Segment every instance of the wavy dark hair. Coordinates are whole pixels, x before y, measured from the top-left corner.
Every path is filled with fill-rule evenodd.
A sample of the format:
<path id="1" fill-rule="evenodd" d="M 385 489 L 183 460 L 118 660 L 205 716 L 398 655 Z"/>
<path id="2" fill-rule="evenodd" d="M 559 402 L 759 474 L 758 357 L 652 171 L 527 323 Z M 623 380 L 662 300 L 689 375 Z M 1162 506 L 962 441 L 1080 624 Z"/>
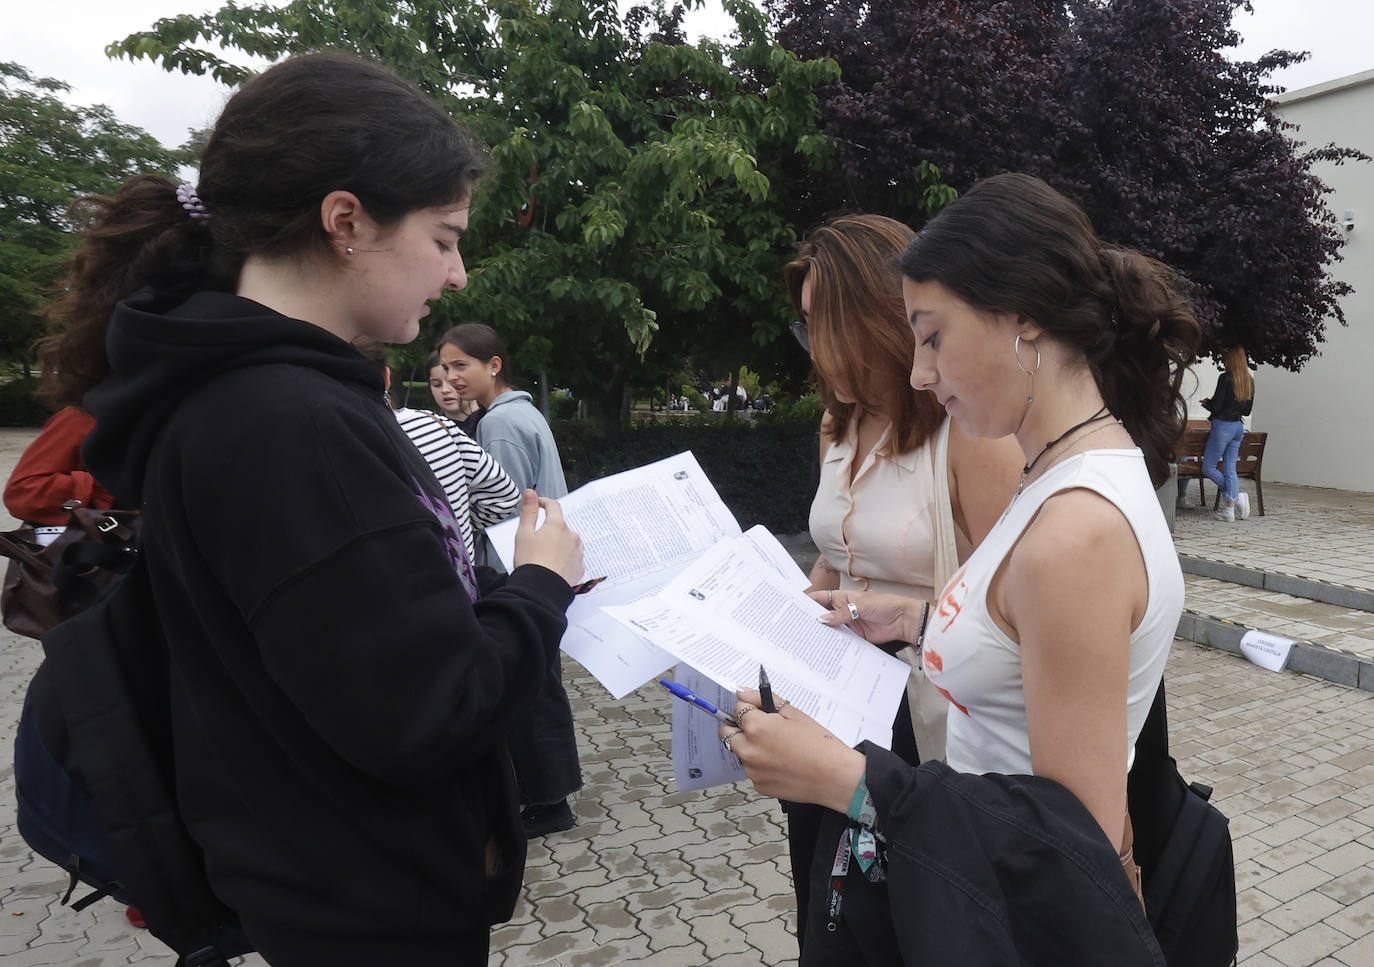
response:
<path id="1" fill-rule="evenodd" d="M 848 213 L 830 219 L 808 232 L 793 259 L 784 268 L 784 278 L 797 317 L 806 322 L 822 402 L 830 416 L 829 429 L 837 443 L 845 439 L 856 404 L 840 402 L 835 392 L 837 383 L 852 397 L 868 396 L 870 408 L 879 397 L 894 428 L 893 435 L 898 453 L 910 452 L 925 442 L 940 426 L 944 413 L 932 393 L 913 390 L 909 382 L 915 340 L 904 308 L 897 262 L 913 235 L 909 227 L 888 217 Z M 808 276 L 813 281 L 810 313 L 803 313 L 801 291 Z"/>
<path id="2" fill-rule="evenodd" d="M 321 223 L 320 204 L 332 190 L 354 192 L 374 222 L 389 228 L 412 211 L 451 204 L 468 198 L 485 162 L 482 148 L 435 103 L 385 67 L 346 53 L 314 53 L 288 58 L 245 83 L 228 101 L 203 149 L 197 193 L 211 217 L 193 221 L 177 200 L 175 183 L 157 175 L 136 175 L 112 196 L 87 196 L 72 204 L 72 218 L 86 231 L 83 244 L 71 262 L 58 299 L 48 308 L 49 334 L 41 344 L 45 400 L 55 406 L 76 404 L 109 372 L 104 346 L 105 328 L 116 303 L 149 286 L 171 297 L 204 290 L 234 291 L 244 260 L 250 256 L 335 258 Z"/>
<path id="3" fill-rule="evenodd" d="M 985 179 L 940 212 L 914 238 L 900 261 L 903 274 L 918 282 L 937 282 L 975 309 L 993 312 L 1014 312 L 1037 323 L 1051 339 L 1079 354 L 1090 370 L 1107 407 L 1124 425 L 1141 449 L 1156 487 L 1168 476 L 1168 464 L 1186 421 L 1186 406 L 1180 387 L 1185 370 L 1194 361 L 1203 333 L 1186 292 L 1184 281 L 1169 267 L 1132 249 L 1102 243 L 1082 208 L 1039 179 L 1023 174 L 1004 174 Z"/>

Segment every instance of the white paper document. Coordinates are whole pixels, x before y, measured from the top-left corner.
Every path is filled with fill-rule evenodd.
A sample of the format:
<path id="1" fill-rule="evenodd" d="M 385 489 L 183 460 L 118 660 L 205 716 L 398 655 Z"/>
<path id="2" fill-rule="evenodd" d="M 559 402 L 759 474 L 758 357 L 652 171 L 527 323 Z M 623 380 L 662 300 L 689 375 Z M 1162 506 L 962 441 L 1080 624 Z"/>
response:
<path id="1" fill-rule="evenodd" d="M 759 525 L 744 534 L 690 452 L 592 482 L 559 500 L 565 520 L 583 539 L 586 580 L 605 576 L 605 580 L 570 606 L 562 647 L 619 699 L 678 663 L 683 683 L 705 697 L 720 696 L 723 709 L 733 708 L 735 688 L 757 686 L 760 665 L 766 668 L 775 696 L 787 699 L 850 746 L 866 739 L 890 748 L 892 723 L 905 688 L 909 667 L 846 629 L 829 628 L 816 620 L 826 610 L 803 593 L 810 581 L 775 537 Z M 743 778 L 736 760 L 717 742 L 715 719 L 663 693 L 674 706 L 674 763 L 681 789 L 701 788 Z M 486 532 L 508 570 L 514 567 L 514 538 L 519 521 L 509 520 Z"/>
<path id="2" fill-rule="evenodd" d="M 714 718 L 684 701 L 672 700 L 672 755 L 675 779 L 678 791 L 691 791 L 740 781 L 748 778 L 738 759 L 724 748 L 717 735 L 718 723 Z M 674 671 L 673 680 L 685 686 L 704 699 L 720 708 L 731 709 L 736 702 L 733 692 L 718 685 L 696 670 L 685 664 L 679 664 Z"/>
<path id="3" fill-rule="evenodd" d="M 627 603 L 656 591 L 692 559 L 719 540 L 740 534 L 739 526 L 690 452 L 684 452 L 658 462 L 593 481 L 559 500 L 566 522 L 582 537 L 586 580 L 603 576 L 607 579 L 587 594 L 578 596 L 568 610 L 569 627 L 560 646 L 619 699 L 672 666 L 674 658 L 599 610 L 603 605 Z M 513 518 L 486 531 L 508 571 L 514 568 L 514 541 L 518 520 Z"/>
<path id="4" fill-rule="evenodd" d="M 1275 672 L 1283 671 L 1288 661 L 1295 642 L 1291 639 L 1258 630 L 1249 630 L 1242 636 L 1239 645 L 1242 655 L 1255 664 Z"/>
<path id="5" fill-rule="evenodd" d="M 830 628 L 816 620 L 826 609 L 803 594 L 796 581 L 785 578 L 765 555 L 752 533 L 716 544 L 681 571 L 657 593 L 623 605 L 604 607 L 605 612 L 728 690 L 757 687 L 759 666 L 766 667 L 774 695 L 788 700 L 851 746 L 866 738 L 886 747 L 891 744 L 891 727 L 910 671 L 904 662 L 886 654 L 847 629 Z"/>

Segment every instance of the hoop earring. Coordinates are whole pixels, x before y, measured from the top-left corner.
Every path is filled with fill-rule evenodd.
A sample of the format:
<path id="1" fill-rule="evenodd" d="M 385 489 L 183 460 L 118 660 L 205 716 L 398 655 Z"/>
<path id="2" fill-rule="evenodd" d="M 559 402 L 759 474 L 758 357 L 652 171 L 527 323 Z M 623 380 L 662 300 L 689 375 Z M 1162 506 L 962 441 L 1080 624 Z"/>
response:
<path id="1" fill-rule="evenodd" d="M 1019 351 L 1022 335 L 1018 333 L 1014 343 L 1014 357 L 1018 367 L 1028 378 L 1026 403 L 1030 404 L 1033 400 L 1033 390 L 1034 376 L 1040 367 L 1041 363 L 1041 356 L 1038 347 L 1033 340 L 1027 339 L 1028 344 L 1036 351 L 1035 369 L 1031 370 L 1026 369 L 1020 359 Z"/>

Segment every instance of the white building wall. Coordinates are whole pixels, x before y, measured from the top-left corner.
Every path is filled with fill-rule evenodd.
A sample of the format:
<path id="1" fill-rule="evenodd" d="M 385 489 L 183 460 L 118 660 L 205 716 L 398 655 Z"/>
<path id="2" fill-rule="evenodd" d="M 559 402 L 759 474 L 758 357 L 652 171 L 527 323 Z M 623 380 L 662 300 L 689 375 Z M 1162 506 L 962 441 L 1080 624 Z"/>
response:
<path id="1" fill-rule="evenodd" d="M 1314 166 L 1314 173 L 1332 189 L 1325 202 L 1340 219 L 1348 209 L 1354 211 L 1354 227 L 1331 274 L 1355 288 L 1341 303 L 1347 324 L 1344 328 L 1330 318 L 1319 355 L 1310 360 L 1298 374 L 1263 365 L 1255 374 L 1256 394 L 1250 429 L 1269 432 L 1264 461 L 1264 479 L 1374 493 L 1374 164 L 1349 162 L 1340 166 L 1324 163 Z M 1277 114 L 1299 127 L 1289 135 L 1311 147 L 1332 143 L 1361 150 L 1374 157 L 1374 70 L 1279 96 Z M 1184 389 L 1190 392 L 1190 417 L 1207 416 L 1197 401 L 1212 394 L 1219 369 L 1209 360 L 1194 368 L 1193 378 L 1185 378 Z"/>

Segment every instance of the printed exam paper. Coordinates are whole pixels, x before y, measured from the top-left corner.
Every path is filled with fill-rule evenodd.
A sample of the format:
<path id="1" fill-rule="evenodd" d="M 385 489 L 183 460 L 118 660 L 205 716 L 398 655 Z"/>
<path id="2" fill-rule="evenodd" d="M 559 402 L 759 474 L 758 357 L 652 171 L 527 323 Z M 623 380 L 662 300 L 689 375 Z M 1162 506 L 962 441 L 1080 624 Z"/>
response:
<path id="1" fill-rule="evenodd" d="M 582 536 L 586 566 L 584 580 L 605 575 L 607 579 L 571 605 L 562 646 L 618 699 L 682 661 L 727 690 L 757 686 L 759 664 L 767 669 L 775 695 L 786 698 L 851 746 L 866 738 L 889 748 L 892 722 L 905 689 L 909 667 L 846 629 L 829 628 L 816 620 L 826 610 L 801 593 L 810 581 L 772 535 L 760 525 L 743 534 L 692 454 L 688 452 L 595 481 L 559 500 L 568 525 Z M 487 531 L 501 559 L 512 568 L 516 519 Z"/>

